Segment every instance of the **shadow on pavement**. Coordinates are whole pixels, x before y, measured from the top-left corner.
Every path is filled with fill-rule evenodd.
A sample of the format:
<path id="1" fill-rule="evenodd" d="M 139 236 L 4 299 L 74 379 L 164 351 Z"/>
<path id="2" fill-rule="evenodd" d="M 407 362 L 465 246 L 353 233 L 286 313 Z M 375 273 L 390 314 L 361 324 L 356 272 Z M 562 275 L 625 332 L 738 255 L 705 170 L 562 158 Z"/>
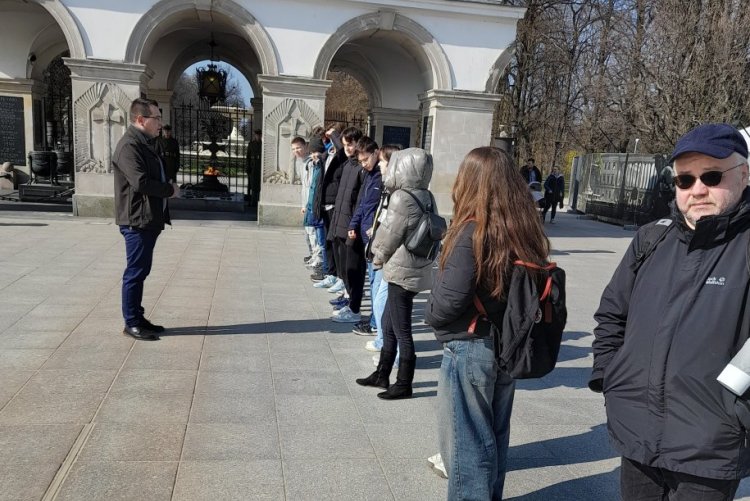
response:
<path id="1" fill-rule="evenodd" d="M 618 499 L 617 487 L 619 483 L 619 468 L 611 472 L 592 475 L 558 483 L 531 493 L 521 496 L 506 498 L 506 501 L 543 501 L 567 499 L 579 501 L 601 501 L 607 499 Z M 597 490 L 597 486 L 602 487 Z"/>

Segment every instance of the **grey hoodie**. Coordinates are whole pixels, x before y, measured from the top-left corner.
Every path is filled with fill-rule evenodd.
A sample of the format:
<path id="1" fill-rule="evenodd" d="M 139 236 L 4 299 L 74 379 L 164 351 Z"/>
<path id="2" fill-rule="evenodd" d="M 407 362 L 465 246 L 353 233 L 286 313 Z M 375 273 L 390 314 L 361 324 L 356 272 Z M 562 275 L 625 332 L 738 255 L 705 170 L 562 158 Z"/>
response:
<path id="1" fill-rule="evenodd" d="M 383 180 L 384 186 L 391 194 L 387 211 L 376 233 L 372 246 L 375 263 L 383 263 L 384 280 L 396 284 L 411 292 L 419 292 L 430 288 L 432 261 L 426 258 L 418 257 L 407 250 L 404 243 L 415 229 L 422 214 L 421 210 L 405 189 L 411 192 L 425 205 L 430 202 L 430 193 L 427 189 L 431 179 L 433 167 L 431 155 L 420 148 L 411 148 L 394 152 L 390 159 L 386 175 Z"/>

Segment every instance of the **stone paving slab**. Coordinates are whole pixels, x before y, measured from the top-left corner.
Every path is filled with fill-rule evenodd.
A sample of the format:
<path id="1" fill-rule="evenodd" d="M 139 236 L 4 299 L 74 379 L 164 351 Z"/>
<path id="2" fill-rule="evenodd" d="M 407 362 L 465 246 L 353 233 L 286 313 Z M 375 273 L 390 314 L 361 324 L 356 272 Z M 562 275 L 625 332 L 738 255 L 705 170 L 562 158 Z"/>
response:
<path id="1" fill-rule="evenodd" d="M 413 320 L 418 359 L 413 399 L 395 402 L 379 401 L 376 389 L 360 387 L 353 380 L 373 371 L 372 353 L 363 349 L 370 337 L 353 335 L 348 324 L 334 324 L 328 318 L 330 293 L 313 288 L 301 260 L 306 246 L 300 229 L 262 228 L 242 220 L 179 219 L 162 233 L 156 247 L 153 271 L 145 285 L 144 306 L 150 319 L 169 328 L 159 342 L 137 342 L 121 335 L 120 281 L 124 259 L 122 238 L 111 221 L 77 218 L 64 214 L 0 212 L 0 500 L 138 500 L 430 500 L 445 499 L 446 482 L 428 468 L 426 458 L 437 451 L 436 394 L 442 350 L 422 318 L 426 294 L 417 295 Z M 568 273 L 569 320 L 557 369 L 545 378 L 518 382 L 513 415 L 505 497 L 522 500 L 601 500 L 618 498 L 618 459 L 608 443 L 602 398 L 586 389 L 591 364 L 592 316 L 602 290 L 634 232 L 560 213 L 558 224 L 547 228 L 553 244 L 553 256 Z M 738 499 L 750 499 L 750 483 L 742 482 Z"/>

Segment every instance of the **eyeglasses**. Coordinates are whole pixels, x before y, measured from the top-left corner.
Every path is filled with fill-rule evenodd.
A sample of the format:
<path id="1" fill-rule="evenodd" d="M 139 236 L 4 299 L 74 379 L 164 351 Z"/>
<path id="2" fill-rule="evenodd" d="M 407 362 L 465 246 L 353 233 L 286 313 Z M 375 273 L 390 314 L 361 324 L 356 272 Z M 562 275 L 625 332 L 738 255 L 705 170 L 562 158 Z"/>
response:
<path id="1" fill-rule="evenodd" d="M 705 172 L 697 177 L 690 174 L 685 174 L 674 176 L 673 180 L 676 187 L 685 190 L 691 188 L 695 183 L 698 177 L 704 185 L 708 187 L 713 187 L 719 185 L 721 182 L 724 174 L 729 171 L 747 164 L 743 162 L 723 171 L 715 170 Z"/>
<path id="2" fill-rule="evenodd" d="M 367 155 L 364 159 L 360 157 L 358 157 L 358 161 L 360 164 L 360 165 L 364 166 L 369 163 L 369 162 L 373 157 L 375 154 L 375 152 L 372 153 Z"/>
<path id="3" fill-rule="evenodd" d="M 162 120 L 162 116 L 160 115 L 156 116 L 146 115 L 140 115 L 145 119 L 152 118 L 160 121 Z"/>

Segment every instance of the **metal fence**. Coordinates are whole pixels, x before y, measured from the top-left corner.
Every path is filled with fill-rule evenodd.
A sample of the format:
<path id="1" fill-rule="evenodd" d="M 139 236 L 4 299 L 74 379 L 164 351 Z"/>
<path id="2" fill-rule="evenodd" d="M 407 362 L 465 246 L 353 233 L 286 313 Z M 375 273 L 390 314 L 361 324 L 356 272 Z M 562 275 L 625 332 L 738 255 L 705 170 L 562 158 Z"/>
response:
<path id="1" fill-rule="evenodd" d="M 574 209 L 587 214 L 595 215 L 601 219 L 619 223 L 640 225 L 663 216 L 673 192 L 663 173 L 667 163 L 662 156 L 598 153 L 576 157 L 573 164 L 571 188 L 571 205 Z"/>
<path id="2" fill-rule="evenodd" d="M 197 105 L 183 104 L 172 108 L 172 120 L 173 134 L 180 144 L 180 169 L 177 175 L 177 183 L 189 188 L 204 183 L 209 167 L 219 171 L 217 179 L 221 184 L 227 187 L 226 192 L 230 195 L 247 195 L 248 184 L 247 171 L 247 151 L 253 128 L 251 110 L 224 106 L 212 106 L 202 103 Z M 203 190 L 206 197 L 215 195 L 211 189 Z M 200 197 L 200 193 L 193 193 L 190 197 Z"/>

